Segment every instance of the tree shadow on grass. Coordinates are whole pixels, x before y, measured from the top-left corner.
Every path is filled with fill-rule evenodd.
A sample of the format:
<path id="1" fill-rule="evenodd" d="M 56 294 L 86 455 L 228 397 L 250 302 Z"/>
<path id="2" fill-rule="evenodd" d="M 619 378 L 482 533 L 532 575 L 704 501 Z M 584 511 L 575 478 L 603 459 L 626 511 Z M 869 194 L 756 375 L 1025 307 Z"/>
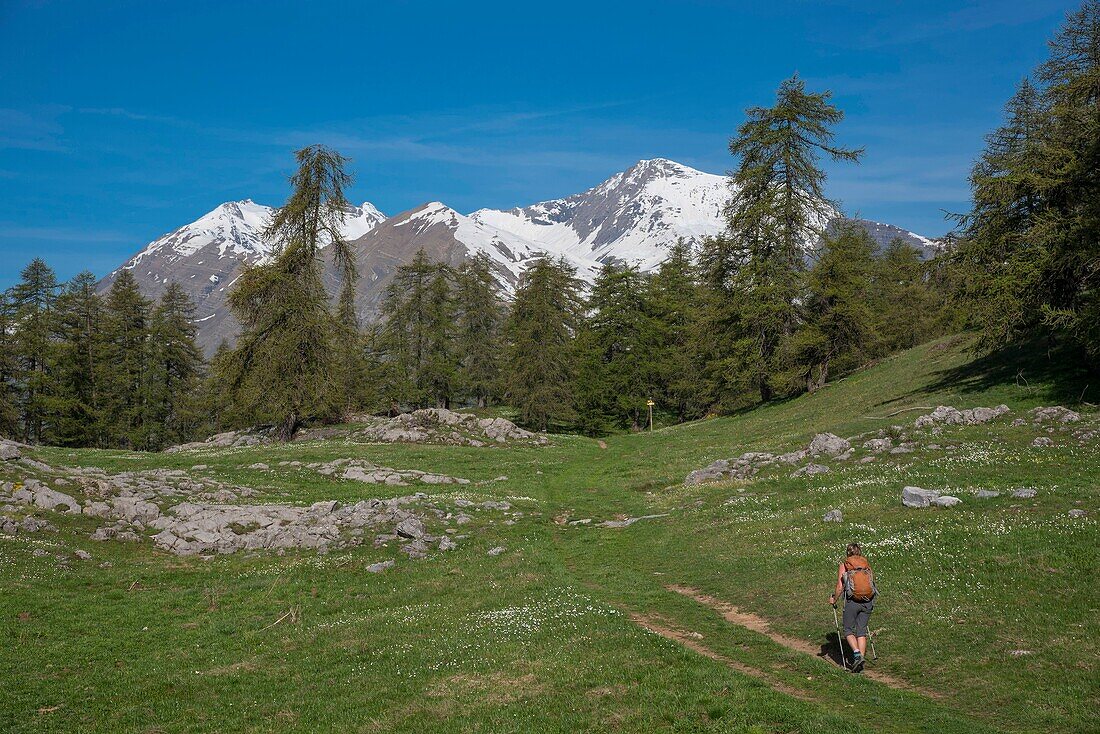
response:
<path id="1" fill-rule="evenodd" d="M 1028 396 L 1050 402 L 1073 405 L 1083 402 L 1100 402 L 1100 373 L 1083 352 L 1066 346 L 1055 346 L 1046 341 L 1037 339 L 979 356 L 964 364 L 937 372 L 932 382 L 909 394 L 910 397 L 952 390 L 963 393 L 981 393 L 1000 386 L 1015 384 Z"/>

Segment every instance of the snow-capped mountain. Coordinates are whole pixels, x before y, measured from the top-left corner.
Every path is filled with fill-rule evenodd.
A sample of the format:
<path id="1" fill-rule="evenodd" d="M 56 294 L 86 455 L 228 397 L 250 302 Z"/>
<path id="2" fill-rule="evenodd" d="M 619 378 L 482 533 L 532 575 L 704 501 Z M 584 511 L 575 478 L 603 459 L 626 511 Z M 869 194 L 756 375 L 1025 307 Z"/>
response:
<path id="1" fill-rule="evenodd" d="M 223 203 L 195 221 L 155 240 L 101 281 L 100 291 L 106 290 L 121 270 L 128 269 L 132 272 L 146 297 L 155 299 L 160 297 L 168 283 L 175 282 L 181 285 L 196 305 L 196 320 L 199 325 L 199 341 L 208 352 L 216 348 L 222 339 L 232 339 L 239 327 L 226 305 L 228 293 L 244 265 L 262 263 L 272 256 L 272 248 L 262 235 L 275 209 L 247 200 Z M 366 203 L 348 210 L 342 233 L 347 240 L 358 240 L 386 218 L 373 204 Z"/>
<path id="2" fill-rule="evenodd" d="M 702 172 L 664 158 L 642 161 L 588 191 L 568 197 L 504 211 L 483 209 L 470 215 L 474 221 L 514 234 L 574 261 L 581 277 L 591 278 L 602 263 L 614 260 L 636 264 L 643 270 L 654 269 L 666 258 L 668 246 L 681 237 L 696 241 L 723 229 L 722 208 L 731 194 L 726 177 Z"/>
<path id="3" fill-rule="evenodd" d="M 355 303 L 361 319 L 373 320 L 395 271 L 422 250 L 432 260 L 457 265 L 472 253 L 485 253 L 493 262 L 499 282 L 510 293 L 530 260 L 542 256 L 563 257 L 577 267 L 578 276 L 591 283 L 603 263 L 621 262 L 639 266 L 644 272 L 655 268 L 666 258 L 668 247 L 681 237 L 694 242 L 723 230 L 722 208 L 731 193 L 725 176 L 702 172 L 666 159 L 644 160 L 581 194 L 506 210 L 481 209 L 466 216 L 436 201 L 387 218 L 368 202 L 349 210 L 343 233 L 351 243 L 360 275 Z M 247 200 L 225 203 L 190 224 L 152 242 L 120 267 L 132 270 L 147 298 L 158 298 L 168 282 L 179 282 L 196 303 L 200 342 L 209 354 L 222 340 L 233 338 L 238 327 L 226 304 L 227 295 L 244 263 L 261 263 L 273 255 L 262 233 L 274 210 Z M 936 242 L 891 225 L 856 219 L 881 246 L 898 236 L 930 255 L 939 250 Z M 340 281 L 330 262 L 325 275 L 335 294 Z M 117 270 L 100 283 L 103 290 L 113 282 Z"/>

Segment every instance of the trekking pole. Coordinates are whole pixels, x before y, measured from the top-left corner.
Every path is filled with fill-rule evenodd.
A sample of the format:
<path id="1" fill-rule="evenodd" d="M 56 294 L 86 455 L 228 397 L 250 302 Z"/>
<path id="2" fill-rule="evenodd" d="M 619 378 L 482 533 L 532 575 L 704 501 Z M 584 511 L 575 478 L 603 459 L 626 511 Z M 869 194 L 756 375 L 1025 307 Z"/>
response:
<path id="1" fill-rule="evenodd" d="M 874 635 L 872 631 L 868 628 L 868 638 L 874 660 L 877 660 L 877 653 L 875 649 L 874 642 Z"/>
<path id="2" fill-rule="evenodd" d="M 838 644 L 842 660 L 842 667 L 846 669 L 847 667 L 846 660 L 843 647 L 844 645 L 839 623 L 836 604 L 832 604 L 832 608 L 834 613 L 834 622 L 836 629 Z"/>

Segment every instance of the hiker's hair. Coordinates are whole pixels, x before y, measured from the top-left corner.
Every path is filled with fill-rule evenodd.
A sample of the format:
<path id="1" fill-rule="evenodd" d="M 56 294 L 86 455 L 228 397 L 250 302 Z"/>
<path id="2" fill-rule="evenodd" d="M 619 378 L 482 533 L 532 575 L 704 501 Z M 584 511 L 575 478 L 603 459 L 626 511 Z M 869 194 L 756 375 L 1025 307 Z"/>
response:
<path id="1" fill-rule="evenodd" d="M 846 548 L 846 555 L 849 556 L 862 555 L 862 551 L 860 545 L 857 543 L 849 543 Z"/>

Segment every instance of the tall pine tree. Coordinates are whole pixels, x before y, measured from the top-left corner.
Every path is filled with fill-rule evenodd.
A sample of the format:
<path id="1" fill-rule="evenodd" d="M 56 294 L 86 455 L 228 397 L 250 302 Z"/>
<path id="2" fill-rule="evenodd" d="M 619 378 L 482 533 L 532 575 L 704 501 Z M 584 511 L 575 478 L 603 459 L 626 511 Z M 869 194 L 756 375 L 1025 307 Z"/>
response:
<path id="1" fill-rule="evenodd" d="M 320 248 L 327 245 L 344 275 L 345 286 L 354 281 L 354 262 L 350 247 L 341 235 L 341 226 L 349 206 L 343 193 L 351 178 L 345 171 L 346 159 L 328 148 L 314 145 L 295 152 L 298 168 L 291 178 L 293 193 L 268 226 L 265 236 L 273 243 L 276 254 L 272 262 L 245 270 L 230 296 L 230 305 L 243 327 L 236 348 L 227 362 L 229 381 L 246 413 L 261 421 L 276 423 L 279 439 L 290 440 L 305 421 L 339 413 L 340 389 L 334 378 L 338 329 L 321 279 Z"/>
<path id="2" fill-rule="evenodd" d="M 103 388 L 104 437 L 108 445 L 132 448 L 141 444 L 144 438 L 144 421 L 147 415 L 146 384 L 148 360 L 150 304 L 141 294 L 131 270 L 123 269 L 117 275 L 104 301 L 102 375 L 99 381 Z"/>
<path id="3" fill-rule="evenodd" d="M 103 413 L 104 345 L 103 303 L 96 291 L 96 279 L 91 272 L 83 271 L 68 284 L 58 299 L 55 328 L 58 345 L 56 377 L 56 396 L 57 421 L 54 440 L 61 445 L 70 446 L 91 446 L 102 445 Z"/>
<path id="4" fill-rule="evenodd" d="M 864 229 L 853 223 L 841 227 L 837 233 L 826 236 L 815 263 L 808 276 L 805 323 L 791 341 L 795 371 L 809 393 L 824 386 L 835 363 L 847 360 L 852 367 L 860 365 L 862 356 L 877 338 L 874 329 L 875 319 L 868 287 L 873 277 L 875 244 Z"/>
<path id="5" fill-rule="evenodd" d="M 26 442 L 42 442 L 51 439 L 53 377 L 51 373 L 56 356 L 55 342 L 53 338 L 55 307 L 58 285 L 54 271 L 40 258 L 35 258 L 21 271 L 21 280 L 11 290 L 11 302 L 15 331 L 13 348 L 19 428 L 22 440 Z"/>
<path id="6" fill-rule="evenodd" d="M 824 193 L 825 175 L 818 163 L 822 153 L 834 160 L 857 162 L 863 151 L 835 146 L 833 127 L 843 119 L 843 113 L 830 102 L 831 93 L 807 93 L 804 82 L 796 75 L 780 84 L 775 105 L 769 108 L 752 108 L 730 144 L 730 152 L 739 159 L 739 167 L 730 179 L 734 193 L 726 208 L 727 233 L 706 243 L 701 261 L 718 298 L 731 300 L 724 307 L 737 311 L 739 343 L 729 345 L 728 352 L 744 360 L 739 369 L 759 391 L 761 401 L 770 399 L 774 391 L 772 377 L 785 369 L 780 359 L 782 342 L 791 336 L 799 326 L 798 304 L 803 283 L 804 249 L 818 240 L 836 208 Z"/>
<path id="7" fill-rule="evenodd" d="M 459 367 L 459 382 L 462 392 L 480 407 L 484 407 L 499 394 L 501 374 L 502 334 L 505 312 L 497 283 L 492 273 L 491 262 L 485 254 L 479 253 L 463 263 L 457 273 L 455 290 L 456 322 L 455 346 Z"/>
<path id="8" fill-rule="evenodd" d="M 195 392 L 202 378 L 203 359 L 195 340 L 196 328 L 193 322 L 195 305 L 177 283 L 170 283 L 150 316 L 149 362 L 146 372 L 146 390 L 147 412 L 145 421 L 144 448 L 158 449 L 173 443 L 179 443 L 192 436 L 200 423 L 195 401 Z"/>
<path id="9" fill-rule="evenodd" d="M 658 379 L 657 356 L 657 331 L 648 301 L 645 277 L 634 267 L 605 264 L 596 278 L 586 305 L 588 312 L 577 337 L 578 375 L 575 391 L 578 415 L 582 429 L 591 434 L 599 434 L 612 427 L 639 428 L 647 411 L 647 401 L 654 396 Z"/>
<path id="10" fill-rule="evenodd" d="M 540 258 L 533 262 L 523 274 L 506 327 L 508 342 L 506 362 L 507 395 L 511 404 L 518 409 L 521 423 L 545 431 L 553 424 L 566 422 L 574 419 L 573 396 L 573 383 L 575 368 L 572 342 L 582 309 L 575 269 L 563 259 L 555 260 Z"/>

